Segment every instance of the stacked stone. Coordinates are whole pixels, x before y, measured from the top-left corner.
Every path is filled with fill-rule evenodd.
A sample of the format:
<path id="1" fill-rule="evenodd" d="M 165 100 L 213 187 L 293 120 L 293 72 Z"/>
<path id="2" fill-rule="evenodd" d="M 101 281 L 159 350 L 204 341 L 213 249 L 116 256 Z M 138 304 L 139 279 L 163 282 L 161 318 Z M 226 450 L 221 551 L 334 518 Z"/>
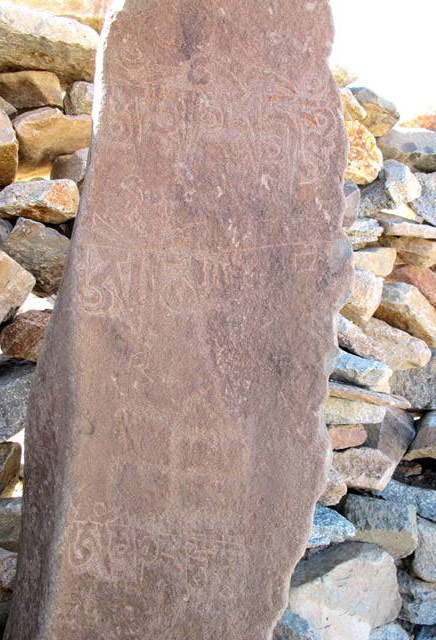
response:
<path id="1" fill-rule="evenodd" d="M 337 321 L 338 353 L 331 379 L 325 416 L 333 453 L 327 487 L 316 508 L 309 547 L 292 577 L 289 607 L 275 631 L 275 640 L 287 638 L 310 639 L 396 640 L 436 638 L 436 479 L 434 463 L 436 452 L 436 133 L 429 130 L 396 127 L 400 117 L 394 105 L 367 88 L 343 86 L 355 80 L 345 69 L 336 69 L 350 145 L 345 188 L 346 208 L 344 227 L 354 251 L 355 281 L 351 296 Z"/>
<path id="2" fill-rule="evenodd" d="M 95 28 L 101 28 L 104 5 L 86 1 L 57 3 L 57 9 L 62 4 L 65 15 L 58 16 L 35 10 L 33 6 L 48 8 L 54 4 L 17 0 L 0 6 L 0 349 L 0 630 L 4 626 L 13 589 L 20 525 L 21 503 L 21 457 L 27 399 L 37 360 L 59 286 L 77 210 L 91 136 L 92 120 L 91 116 L 96 49 L 99 37 Z"/>

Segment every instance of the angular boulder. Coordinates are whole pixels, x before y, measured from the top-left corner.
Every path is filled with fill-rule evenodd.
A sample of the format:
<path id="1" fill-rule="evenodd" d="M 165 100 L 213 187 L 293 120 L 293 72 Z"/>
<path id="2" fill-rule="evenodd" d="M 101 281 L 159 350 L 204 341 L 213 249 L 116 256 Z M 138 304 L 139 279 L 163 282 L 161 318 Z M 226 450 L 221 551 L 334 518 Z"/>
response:
<path id="1" fill-rule="evenodd" d="M 422 268 L 412 265 L 397 267 L 389 276 L 389 281 L 402 282 L 415 286 L 430 303 L 436 308 L 436 273 L 428 268 Z"/>
<path id="2" fill-rule="evenodd" d="M 411 460 L 423 458 L 436 458 L 436 411 L 429 411 L 421 417 L 417 424 L 417 431 L 415 439 L 412 442 L 408 451 L 404 457 L 407 460 Z"/>
<path id="3" fill-rule="evenodd" d="M 386 407 L 373 404 L 362 401 L 357 401 L 329 396 L 325 406 L 325 418 L 326 424 L 361 424 L 382 422 L 386 412 Z"/>
<path id="4" fill-rule="evenodd" d="M 382 299 L 383 285 L 383 279 L 374 275 L 371 271 L 356 269 L 355 274 L 355 278 L 352 293 L 346 305 L 342 308 L 341 313 L 348 319 L 358 324 L 364 324 L 368 322 L 378 308 Z"/>
<path id="5" fill-rule="evenodd" d="M 375 220 L 363 218 L 358 218 L 351 226 L 346 229 L 346 233 L 351 245 L 355 250 L 363 248 L 370 244 L 376 243 L 378 239 L 383 233 L 383 227 Z"/>
<path id="6" fill-rule="evenodd" d="M 14 130 L 8 115 L 0 108 L 0 187 L 8 185 L 14 181 L 18 166 L 18 144 Z"/>
<path id="7" fill-rule="evenodd" d="M 0 217 L 10 219 L 21 217 L 51 224 L 59 224 L 75 217 L 78 210 L 80 197 L 78 187 L 74 181 L 67 179 L 59 180 L 34 180 L 17 182 L 6 187 L 0 194 Z"/>
<path id="8" fill-rule="evenodd" d="M 54 160 L 51 171 L 50 179 L 69 179 L 74 181 L 78 186 L 80 188 L 84 179 L 88 156 L 88 148 L 80 149 L 72 154 L 60 156 Z"/>
<path id="9" fill-rule="evenodd" d="M 432 522 L 421 517 L 418 517 L 418 544 L 413 557 L 412 566 L 413 571 L 416 576 L 421 579 L 428 582 L 436 582 L 436 523 Z"/>
<path id="10" fill-rule="evenodd" d="M 35 366 L 31 364 L 11 362 L 0 367 L 0 442 L 3 442 L 15 435 L 24 428 L 27 410 L 28 399 L 32 382 L 34 375 Z"/>
<path id="11" fill-rule="evenodd" d="M 333 450 L 340 450 L 359 446 L 364 443 L 367 437 L 367 433 L 362 425 L 329 425 L 328 430 L 328 435 L 330 440 L 331 446 Z"/>
<path id="12" fill-rule="evenodd" d="M 387 355 L 382 344 L 362 330 L 360 327 L 340 314 L 338 314 L 336 321 L 338 345 L 346 350 L 364 358 L 372 359 L 387 363 Z"/>
<path id="13" fill-rule="evenodd" d="M 385 355 L 384 362 L 394 371 L 405 370 L 413 368 L 420 368 L 427 365 L 431 357 L 431 350 L 424 341 L 411 335 L 405 331 L 396 328 L 378 318 L 372 317 L 364 328 L 365 334 L 383 347 Z"/>
<path id="14" fill-rule="evenodd" d="M 410 237 L 404 237 L 384 236 L 381 240 L 382 245 L 394 248 L 397 252 L 398 257 L 402 262 L 420 267 L 433 267 L 436 263 L 436 241 L 424 238 Z"/>
<path id="15" fill-rule="evenodd" d="M 5 327 L 0 332 L 0 346 L 3 353 L 12 358 L 21 358 L 33 362 L 37 361 L 40 353 L 45 332 L 51 317 L 51 311 L 43 311 L 33 310 L 18 315 Z"/>
<path id="16" fill-rule="evenodd" d="M 404 505 L 413 505 L 416 509 L 417 513 L 424 518 L 434 521 L 436 521 L 436 492 L 433 490 L 409 485 L 395 480 L 391 480 L 384 490 L 381 491 L 379 495 L 387 501 Z"/>
<path id="17" fill-rule="evenodd" d="M 393 159 L 406 164 L 410 167 L 419 171 L 431 172 L 436 170 L 436 132 L 420 129 L 395 128 L 382 137 L 378 138 L 377 143 L 382 153 L 385 160 L 389 159 Z"/>
<path id="18" fill-rule="evenodd" d="M 0 250 L 0 324 L 9 319 L 14 315 L 16 311 L 25 300 L 27 296 L 32 290 L 35 284 L 35 278 L 29 271 L 24 268 L 6 252 Z M 2 245 L 3 249 L 12 234 L 10 234 L 3 243 Z"/>
<path id="19" fill-rule="evenodd" d="M 339 543 L 354 537 L 356 532 L 355 528 L 351 522 L 342 516 L 336 511 L 320 505 L 316 505 L 314 514 L 311 534 L 307 546 L 310 548 L 329 545 L 333 543 Z"/>
<path id="20" fill-rule="evenodd" d="M 431 349 L 431 358 L 425 366 L 419 369 L 413 369 L 405 371 L 396 371 L 390 379 L 392 392 L 408 399 L 413 410 L 423 410 L 436 409 L 436 349 Z"/>
<path id="21" fill-rule="evenodd" d="M 346 179 L 361 185 L 370 183 L 376 179 L 383 166 L 383 157 L 381 152 L 377 145 L 375 137 L 360 121 L 345 121 L 349 142 L 349 149 L 347 169 L 345 175 Z"/>
<path id="22" fill-rule="evenodd" d="M 400 119 L 400 115 L 393 103 L 385 99 L 369 89 L 364 87 L 354 87 L 350 90 L 359 103 L 365 110 L 367 114 L 364 124 L 375 137 L 383 136 L 391 130 Z"/>
<path id="23" fill-rule="evenodd" d="M 363 387 L 374 388 L 381 388 L 387 385 L 392 374 L 392 370 L 385 364 L 376 360 L 361 357 L 343 350 L 339 348 L 334 368 L 331 374 L 331 379 L 337 381 L 355 384 Z"/>
<path id="24" fill-rule="evenodd" d="M 48 71 L 41 71 L 27 70 L 8 73 L 0 73 L 0 95 L 9 102 L 17 109 L 34 109 L 46 106 L 63 108 L 62 90 L 59 80 L 56 74 Z"/>
<path id="25" fill-rule="evenodd" d="M 397 253 L 395 248 L 387 247 L 369 247 L 353 252 L 353 261 L 356 269 L 371 271 L 374 275 L 384 277 L 388 276 L 393 271 Z"/>
<path id="26" fill-rule="evenodd" d="M 426 625 L 431 625 L 436 624 L 436 583 L 425 582 L 409 575 L 401 569 L 398 573 L 398 584 L 403 603 L 399 618 L 415 624 Z"/>
<path id="27" fill-rule="evenodd" d="M 92 110 L 94 95 L 94 85 L 91 83 L 83 81 L 76 81 L 68 90 L 64 99 L 64 103 L 65 113 L 69 115 L 92 115 Z"/>
<path id="28" fill-rule="evenodd" d="M 0 499 L 0 546 L 1 548 L 16 552 L 19 550 L 19 543 L 21 527 L 21 518 L 22 500 L 19 496 L 15 498 L 10 498 Z"/>

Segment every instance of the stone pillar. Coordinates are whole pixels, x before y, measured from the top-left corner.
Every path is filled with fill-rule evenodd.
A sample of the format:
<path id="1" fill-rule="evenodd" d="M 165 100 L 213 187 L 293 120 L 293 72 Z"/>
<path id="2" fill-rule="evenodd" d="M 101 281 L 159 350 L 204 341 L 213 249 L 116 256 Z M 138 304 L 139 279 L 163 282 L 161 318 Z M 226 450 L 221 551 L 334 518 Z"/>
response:
<path id="1" fill-rule="evenodd" d="M 341 231 L 346 140 L 337 90 L 326 64 L 333 32 L 327 0 L 125 0 L 106 22 L 98 67 L 96 120 L 90 163 L 65 275 L 33 389 L 27 435 L 26 491 L 18 584 L 6 639 L 14 640 L 267 640 L 286 601 L 290 575 L 307 542 L 314 505 L 324 486 L 328 447 L 322 412 L 334 340 L 333 318 L 349 285 L 351 269 L 348 246 Z"/>

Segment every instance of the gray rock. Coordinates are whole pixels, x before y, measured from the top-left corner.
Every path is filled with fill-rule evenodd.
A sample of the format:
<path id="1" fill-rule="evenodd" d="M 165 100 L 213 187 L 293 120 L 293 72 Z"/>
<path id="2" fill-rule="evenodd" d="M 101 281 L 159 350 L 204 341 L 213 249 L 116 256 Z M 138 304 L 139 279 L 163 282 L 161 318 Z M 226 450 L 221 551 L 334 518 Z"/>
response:
<path id="1" fill-rule="evenodd" d="M 413 369 L 402 371 L 396 371 L 392 376 L 390 381 L 392 393 L 403 396 L 409 400 L 413 409 L 419 410 L 426 409 L 436 409 L 436 349 L 431 349 L 432 354 L 431 358 L 426 366 L 419 369 Z"/>
<path id="2" fill-rule="evenodd" d="M 395 559 L 403 558 L 412 554 L 418 545 L 418 534 L 416 508 L 411 505 L 392 504 L 380 499 L 357 495 L 348 494 L 344 506 L 344 516 L 355 526 L 356 532 L 355 541 L 374 543 L 385 549 Z"/>
<path id="3" fill-rule="evenodd" d="M 35 292 L 44 296 L 49 296 L 58 290 L 69 247 L 69 240 L 53 228 L 49 228 L 39 222 L 20 217 L 14 229 L 2 246 L 4 251 L 32 274 L 36 278 Z"/>
<path id="4" fill-rule="evenodd" d="M 346 181 L 344 185 L 345 204 L 345 208 L 343 220 L 343 226 L 348 228 L 356 222 L 358 213 L 361 195 L 360 189 L 355 183 L 350 181 Z"/>
<path id="5" fill-rule="evenodd" d="M 366 424 L 364 427 L 367 432 L 367 438 L 364 446 L 378 449 L 388 456 L 397 466 L 400 462 L 415 436 L 415 429 L 413 417 L 408 413 L 400 409 L 388 408 L 383 423 L 375 424 Z"/>
<path id="6" fill-rule="evenodd" d="M 420 197 L 422 192 L 422 186 L 414 174 L 410 170 L 408 166 L 395 160 L 387 160 L 384 164 L 384 181 L 385 188 L 392 200 L 395 204 L 408 203 Z"/>
<path id="7" fill-rule="evenodd" d="M 0 442 L 6 441 L 24 428 L 27 408 L 27 404 L 31 383 L 33 379 L 35 367 L 33 364 L 11 362 L 13 363 L 4 365 L 0 369 Z"/>
<path id="8" fill-rule="evenodd" d="M 316 505 L 313 521 L 311 535 L 308 542 L 308 548 L 326 545 L 342 542 L 349 538 L 353 538 L 356 532 L 353 524 L 334 510 L 320 505 Z"/>
<path id="9" fill-rule="evenodd" d="M 413 570 L 417 577 L 429 582 L 436 582 L 436 524 L 418 516 L 418 545 L 415 552 L 412 564 Z"/>
<path id="10" fill-rule="evenodd" d="M 412 460 L 422 458 L 436 458 L 436 411 L 429 411 L 422 416 L 417 425 L 417 431 L 416 436 L 411 445 L 405 457 L 406 460 Z"/>
<path id="11" fill-rule="evenodd" d="M 416 173 L 415 175 L 422 187 L 422 193 L 420 197 L 410 203 L 411 208 L 426 221 L 433 225 L 436 225 L 436 172 L 431 174 L 421 173 Z"/>
<path id="12" fill-rule="evenodd" d="M 433 626 L 423 626 L 416 636 L 416 640 L 435 640 L 436 638 L 436 625 L 431 625 Z"/>
<path id="13" fill-rule="evenodd" d="M 0 247 L 3 242 L 4 242 L 11 232 L 13 228 L 12 224 L 8 221 L 3 219 L 0 219 Z"/>
<path id="14" fill-rule="evenodd" d="M 287 609 L 279 620 L 273 633 L 273 640 L 321 640 L 320 636 L 315 629 L 311 626 L 307 620 Z"/>
<path id="15" fill-rule="evenodd" d="M 369 89 L 364 87 L 352 87 L 351 91 L 355 97 L 365 110 L 367 112 L 367 116 L 364 122 L 365 125 L 376 138 L 389 132 L 392 128 L 400 119 L 400 115 L 393 103 L 385 99 Z"/>
<path id="16" fill-rule="evenodd" d="M 359 206 L 359 220 L 364 220 L 375 217 L 380 211 L 394 209 L 395 205 L 394 202 L 385 188 L 384 181 L 384 174 L 382 171 L 378 178 L 373 182 L 361 190 L 361 198 Z"/>
<path id="17" fill-rule="evenodd" d="M 365 402 L 333 397 L 329 396 L 326 403 L 324 411 L 326 424 L 369 424 L 382 422 L 386 413 L 386 407 Z"/>
<path id="18" fill-rule="evenodd" d="M 21 519 L 22 499 L 19 497 L 14 498 L 0 499 L 0 547 L 12 551 L 18 552 L 19 548 L 20 533 L 21 527 Z"/>
<path id="19" fill-rule="evenodd" d="M 422 129 L 397 128 L 393 129 L 383 136 L 378 139 L 378 145 L 382 152 L 384 159 L 393 159 L 406 164 L 410 167 L 420 171 L 429 172 L 436 171 L 436 132 Z"/>
<path id="20" fill-rule="evenodd" d="M 362 218 L 358 218 L 350 227 L 346 229 L 346 233 L 353 249 L 359 249 L 376 242 L 383 232 L 383 228 L 379 225 L 377 221 L 373 219 Z"/>
<path id="21" fill-rule="evenodd" d="M 385 364 L 376 360 L 364 358 L 347 352 L 339 348 L 334 370 L 331 375 L 331 378 L 338 381 L 352 383 L 361 386 L 371 388 L 385 388 L 392 374 L 392 370 Z"/>
<path id="22" fill-rule="evenodd" d="M 415 624 L 428 625 L 436 624 L 436 584 L 422 581 L 409 575 L 403 571 L 398 571 L 398 583 L 403 602 L 403 605 L 399 617 L 403 620 L 411 622 Z"/>
<path id="23" fill-rule="evenodd" d="M 51 171 L 51 179 L 72 179 L 78 186 L 80 188 L 84 179 L 88 155 L 88 148 L 85 148 L 68 155 L 58 156 L 53 163 Z"/>
<path id="24" fill-rule="evenodd" d="M 370 634 L 368 640 L 409 640 L 409 636 L 407 632 L 398 624 L 394 623 L 389 623 L 373 630 Z"/>
<path id="25" fill-rule="evenodd" d="M 388 501 L 405 505 L 413 505 L 416 509 L 418 514 L 424 518 L 434 521 L 436 521 L 436 491 L 413 486 L 402 483 L 395 480 L 391 480 L 384 490 L 377 494 Z"/>
<path id="26" fill-rule="evenodd" d="M 88 115 L 92 115 L 92 110 L 94 95 L 94 86 L 92 83 L 83 81 L 76 81 L 67 91 L 64 101 L 65 112 L 70 115 L 80 115 L 84 114 Z"/>

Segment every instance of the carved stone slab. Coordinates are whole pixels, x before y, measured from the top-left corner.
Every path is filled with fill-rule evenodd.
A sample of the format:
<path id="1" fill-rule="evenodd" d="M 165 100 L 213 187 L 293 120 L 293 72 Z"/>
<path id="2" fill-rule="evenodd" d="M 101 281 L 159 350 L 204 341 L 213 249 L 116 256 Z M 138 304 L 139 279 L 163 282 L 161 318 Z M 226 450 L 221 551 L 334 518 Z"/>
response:
<path id="1" fill-rule="evenodd" d="M 29 416 L 23 534 L 16 598 L 6 635 L 7 640 L 266 640 L 286 603 L 289 577 L 307 542 L 314 504 L 324 485 L 328 444 L 321 415 L 333 347 L 333 317 L 346 290 L 351 271 L 348 248 L 341 231 L 346 143 L 338 95 L 326 63 L 332 37 L 331 18 L 326 0 L 125 0 L 124 6 L 107 21 L 97 80 L 98 115 L 81 207 L 58 303 L 37 375 Z"/>

